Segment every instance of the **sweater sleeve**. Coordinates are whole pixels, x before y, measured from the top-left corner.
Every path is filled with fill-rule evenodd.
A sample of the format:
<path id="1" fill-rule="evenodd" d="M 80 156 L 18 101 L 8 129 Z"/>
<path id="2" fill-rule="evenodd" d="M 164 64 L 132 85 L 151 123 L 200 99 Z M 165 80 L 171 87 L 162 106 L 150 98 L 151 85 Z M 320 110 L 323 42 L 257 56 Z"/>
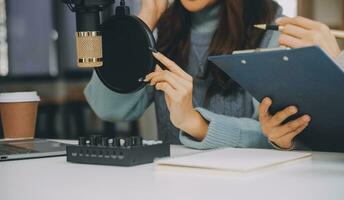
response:
<path id="1" fill-rule="evenodd" d="M 258 118 L 258 108 L 259 102 L 253 98 L 253 104 L 255 111 L 251 118 L 239 118 L 216 114 L 207 110 L 203 108 L 195 108 L 209 123 L 208 131 L 205 138 L 201 141 L 196 140 L 187 134 L 181 131 L 180 134 L 180 140 L 182 144 L 190 148 L 199 149 L 210 149 L 223 147 L 242 148 L 258 148 L 271 149 L 275 148 L 268 140 L 268 139 L 263 133 L 261 129 L 259 121 L 255 120 Z M 302 141 L 296 139 L 294 142 L 294 149 L 301 150 L 311 150 L 306 146 L 304 145 Z"/>
<path id="2" fill-rule="evenodd" d="M 138 119 L 142 115 L 146 109 L 153 101 L 154 91 L 152 87 L 148 86 L 139 91 L 135 93 L 129 94 L 122 94 L 116 93 L 107 88 L 99 79 L 96 73 L 93 73 L 92 77 L 86 88 L 84 92 L 86 98 L 89 104 L 98 117 L 104 120 L 113 122 L 114 121 L 130 121 Z"/>
<path id="3" fill-rule="evenodd" d="M 186 134 L 181 132 L 180 137 L 180 141 L 185 145 L 191 148 L 200 149 L 209 149 L 223 147 L 228 147 L 255 148 L 273 148 L 272 146 L 262 132 L 258 121 L 253 119 L 247 118 L 239 118 L 216 114 L 205 109 L 201 108 L 195 108 L 209 123 L 208 131 L 205 138 L 201 141 L 196 140 Z"/>

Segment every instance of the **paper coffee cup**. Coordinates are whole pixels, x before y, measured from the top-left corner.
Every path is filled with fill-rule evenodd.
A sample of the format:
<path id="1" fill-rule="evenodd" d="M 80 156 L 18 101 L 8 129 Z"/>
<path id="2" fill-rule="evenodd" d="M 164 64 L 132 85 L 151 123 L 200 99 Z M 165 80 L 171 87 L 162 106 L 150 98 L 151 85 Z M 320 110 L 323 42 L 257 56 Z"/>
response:
<path id="1" fill-rule="evenodd" d="M 36 92 L 17 92 L 13 93 L 0 93 L 0 106 L 1 118 L 3 129 L 5 139 L 32 138 L 34 138 L 36 125 L 37 112 L 40 99 Z"/>

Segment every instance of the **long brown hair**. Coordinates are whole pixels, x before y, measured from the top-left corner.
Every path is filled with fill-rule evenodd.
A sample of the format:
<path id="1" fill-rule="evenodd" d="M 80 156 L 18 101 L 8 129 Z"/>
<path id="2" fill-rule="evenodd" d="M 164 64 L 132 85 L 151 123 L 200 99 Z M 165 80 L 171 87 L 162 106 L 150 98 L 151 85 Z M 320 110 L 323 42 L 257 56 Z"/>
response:
<path id="1" fill-rule="evenodd" d="M 230 54 L 236 50 L 249 49 L 258 47 L 265 33 L 252 27 L 254 24 L 263 23 L 270 23 L 274 18 L 278 9 L 278 5 L 271 0 L 217 0 L 220 5 L 219 18 L 218 26 L 214 34 L 208 50 L 209 55 L 215 55 Z M 185 68 L 188 64 L 188 60 L 190 48 L 191 18 L 191 13 L 184 8 L 180 0 L 175 0 L 174 2 L 162 16 L 158 23 L 158 50 L 165 54 L 173 60 L 180 66 Z M 224 95 L 230 94 L 236 91 L 240 87 L 212 63 L 208 62 L 206 68 L 205 78 L 212 74 L 212 83 L 208 89 L 207 95 L 212 95 L 219 92 Z"/>

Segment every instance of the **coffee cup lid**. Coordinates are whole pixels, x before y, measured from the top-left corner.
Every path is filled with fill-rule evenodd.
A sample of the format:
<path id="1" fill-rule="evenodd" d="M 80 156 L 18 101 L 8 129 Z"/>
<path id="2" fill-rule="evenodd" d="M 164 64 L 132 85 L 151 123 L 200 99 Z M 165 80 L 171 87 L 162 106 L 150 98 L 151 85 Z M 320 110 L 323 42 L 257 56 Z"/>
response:
<path id="1" fill-rule="evenodd" d="M 0 93 L 0 103 L 11 103 L 28 102 L 35 102 L 40 101 L 40 97 L 36 94 L 38 93 L 34 91 L 32 92 L 18 92 L 4 93 Z"/>

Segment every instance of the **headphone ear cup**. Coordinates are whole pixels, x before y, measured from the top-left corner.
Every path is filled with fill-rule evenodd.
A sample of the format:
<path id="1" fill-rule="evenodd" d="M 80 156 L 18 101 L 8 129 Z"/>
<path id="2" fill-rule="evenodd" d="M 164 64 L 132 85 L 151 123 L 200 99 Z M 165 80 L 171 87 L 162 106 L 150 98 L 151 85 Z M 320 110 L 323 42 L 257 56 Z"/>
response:
<path id="1" fill-rule="evenodd" d="M 104 22 L 101 27 L 103 52 L 103 66 L 101 67 L 95 68 L 96 73 L 105 86 L 111 90 L 118 93 L 131 93 L 141 89 L 147 84 L 141 80 L 145 77 L 145 76 L 154 71 L 156 62 L 151 52 L 151 48 L 155 49 L 156 47 L 154 37 L 151 31 L 145 23 L 135 16 L 121 15 L 115 15 Z"/>

